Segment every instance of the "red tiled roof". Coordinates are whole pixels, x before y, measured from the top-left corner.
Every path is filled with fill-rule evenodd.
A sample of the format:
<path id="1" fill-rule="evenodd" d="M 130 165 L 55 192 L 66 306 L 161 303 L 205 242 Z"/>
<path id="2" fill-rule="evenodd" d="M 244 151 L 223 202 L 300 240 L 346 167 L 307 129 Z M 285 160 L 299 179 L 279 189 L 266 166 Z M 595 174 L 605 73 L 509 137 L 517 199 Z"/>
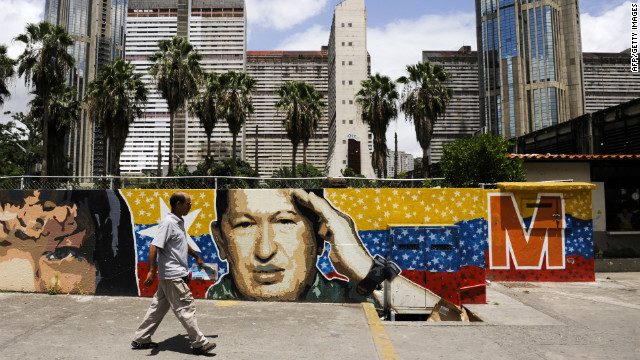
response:
<path id="1" fill-rule="evenodd" d="M 603 160 L 640 160 L 640 155 L 636 154 L 627 155 L 621 154 L 602 155 L 584 154 L 567 155 L 563 154 L 510 154 L 510 158 L 518 158 L 528 160 L 575 160 L 580 161 Z"/>

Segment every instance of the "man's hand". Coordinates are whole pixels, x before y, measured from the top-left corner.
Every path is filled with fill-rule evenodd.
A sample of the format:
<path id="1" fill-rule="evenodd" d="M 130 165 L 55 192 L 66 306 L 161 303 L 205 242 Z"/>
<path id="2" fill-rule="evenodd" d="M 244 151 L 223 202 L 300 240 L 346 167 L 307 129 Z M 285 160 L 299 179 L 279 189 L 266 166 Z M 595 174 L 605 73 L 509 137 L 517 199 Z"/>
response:
<path id="1" fill-rule="evenodd" d="M 145 287 L 149 287 L 154 283 L 155 279 L 155 271 L 152 271 L 150 270 L 147 275 L 147 277 L 144 282 Z"/>
<path id="2" fill-rule="evenodd" d="M 188 245 L 188 254 L 192 256 L 196 261 L 200 269 L 204 270 L 205 264 L 204 262 L 197 252 L 194 250 Z"/>
<path id="3" fill-rule="evenodd" d="M 293 197 L 298 200 L 299 204 L 310 209 L 319 216 L 320 226 L 318 232 L 318 236 L 331 244 L 331 249 L 330 258 L 337 271 L 342 274 L 347 276 L 353 282 L 358 283 L 365 277 L 373 264 L 373 260 L 361 242 L 356 232 L 354 223 L 351 218 L 335 209 L 324 199 L 319 197 L 313 193 L 308 193 L 303 190 L 297 189 L 292 191 Z"/>

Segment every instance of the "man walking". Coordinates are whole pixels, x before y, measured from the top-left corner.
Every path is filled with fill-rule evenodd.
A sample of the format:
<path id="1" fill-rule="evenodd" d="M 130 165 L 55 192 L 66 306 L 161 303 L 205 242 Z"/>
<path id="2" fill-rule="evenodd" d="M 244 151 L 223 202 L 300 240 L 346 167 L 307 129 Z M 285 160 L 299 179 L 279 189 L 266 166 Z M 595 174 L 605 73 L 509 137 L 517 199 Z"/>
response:
<path id="1" fill-rule="evenodd" d="M 193 353 L 199 355 L 208 353 L 215 348 L 216 344 L 207 340 L 197 326 L 196 311 L 194 299 L 187 284 L 189 280 L 188 275 L 188 255 L 194 256 L 200 268 L 204 266 L 203 260 L 187 243 L 187 236 L 184 224 L 183 217 L 191 210 L 191 196 L 178 190 L 170 198 L 171 213 L 161 220 L 157 233 L 150 246 L 149 253 L 149 271 L 143 285 L 148 287 L 154 283 L 157 269 L 159 281 L 158 289 L 148 310 L 142 322 L 134 334 L 132 345 L 133 349 L 147 349 L 154 348 L 159 345 L 151 341 L 151 337 L 156 331 L 167 311 L 171 308 L 188 333 Z"/>

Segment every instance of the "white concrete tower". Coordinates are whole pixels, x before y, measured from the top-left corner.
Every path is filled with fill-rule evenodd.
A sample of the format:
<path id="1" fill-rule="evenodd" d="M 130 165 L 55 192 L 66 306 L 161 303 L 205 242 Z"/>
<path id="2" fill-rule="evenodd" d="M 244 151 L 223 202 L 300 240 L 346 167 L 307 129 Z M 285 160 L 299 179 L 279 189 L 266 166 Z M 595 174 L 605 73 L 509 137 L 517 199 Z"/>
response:
<path id="1" fill-rule="evenodd" d="M 328 108 L 329 130 L 328 155 L 326 171 L 327 176 L 340 176 L 342 169 L 349 167 L 369 178 L 374 178 L 375 174 L 371 163 L 370 136 L 369 126 L 362 123 L 358 107 L 355 102 L 355 95 L 360 88 L 361 81 L 366 80 L 370 72 L 368 59 L 366 34 L 367 30 L 365 0 L 346 0 L 336 5 L 333 20 L 329 42 L 329 83 Z"/>

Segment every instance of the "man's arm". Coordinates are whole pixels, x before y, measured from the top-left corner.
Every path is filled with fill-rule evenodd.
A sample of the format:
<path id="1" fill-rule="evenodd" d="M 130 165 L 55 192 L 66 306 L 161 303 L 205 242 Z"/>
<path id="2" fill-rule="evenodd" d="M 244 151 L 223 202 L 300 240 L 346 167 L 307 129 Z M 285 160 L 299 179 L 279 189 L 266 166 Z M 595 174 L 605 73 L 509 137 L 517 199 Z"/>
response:
<path id="1" fill-rule="evenodd" d="M 157 253 L 157 247 L 153 245 L 150 245 L 149 250 L 149 254 L 148 261 L 149 269 L 146 280 L 144 281 L 144 285 L 147 287 L 151 286 L 155 280 L 156 273 L 157 269 L 157 259 L 156 261 Z"/>
<path id="2" fill-rule="evenodd" d="M 202 269 L 203 269 L 205 265 L 202 259 L 196 251 L 192 249 L 188 244 L 188 254 L 195 258 L 199 267 Z"/>

